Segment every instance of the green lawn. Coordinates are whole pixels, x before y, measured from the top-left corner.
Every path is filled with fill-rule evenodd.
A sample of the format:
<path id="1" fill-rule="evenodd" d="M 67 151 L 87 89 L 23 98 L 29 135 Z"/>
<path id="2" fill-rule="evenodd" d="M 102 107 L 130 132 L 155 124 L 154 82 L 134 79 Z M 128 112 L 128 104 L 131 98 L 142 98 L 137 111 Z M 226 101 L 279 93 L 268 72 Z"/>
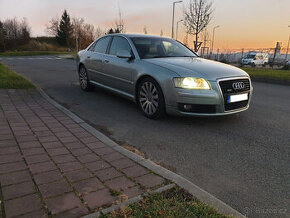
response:
<path id="1" fill-rule="evenodd" d="M 33 84 L 22 77 L 14 72 L 4 65 L 0 63 L 0 88 L 3 89 L 22 89 L 35 88 L 35 86 Z"/>
<path id="2" fill-rule="evenodd" d="M 290 81 L 290 70 L 269 69 L 258 68 L 241 68 L 244 70 L 252 77 L 255 78 L 261 78 L 277 80 L 286 80 Z"/>
<path id="3" fill-rule="evenodd" d="M 227 216 L 217 213 L 217 211 L 209 206 L 201 202 L 188 193 L 182 189 L 178 188 L 173 188 L 173 189 L 166 191 L 162 193 L 155 193 L 150 195 L 146 197 L 141 201 L 128 206 L 112 213 L 100 216 L 103 218 L 111 218 L 124 217 L 128 218 L 139 217 L 160 217 L 173 218 L 196 217 L 221 218 L 227 217 Z"/>
<path id="4" fill-rule="evenodd" d="M 29 56 L 46 55 L 55 55 L 68 54 L 75 55 L 75 52 L 70 52 L 54 51 L 17 51 L 13 52 L 0 52 L 0 57 L 3 56 Z"/>

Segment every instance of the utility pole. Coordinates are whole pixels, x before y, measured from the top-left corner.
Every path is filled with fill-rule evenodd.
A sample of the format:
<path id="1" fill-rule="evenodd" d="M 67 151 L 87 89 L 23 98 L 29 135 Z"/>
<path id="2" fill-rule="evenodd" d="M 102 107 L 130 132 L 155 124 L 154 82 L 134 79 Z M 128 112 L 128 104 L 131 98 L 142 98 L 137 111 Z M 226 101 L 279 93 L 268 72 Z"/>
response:
<path id="1" fill-rule="evenodd" d="M 212 44 L 211 47 L 211 53 L 213 53 L 214 45 L 215 29 L 216 29 L 220 27 L 219 25 L 218 25 L 214 27 L 213 30 Z"/>
<path id="2" fill-rule="evenodd" d="M 172 22 L 172 32 L 171 37 L 174 38 L 174 23 L 175 9 L 175 4 L 183 2 L 184 1 L 177 1 L 173 2 L 173 7 Z"/>
<path id="3" fill-rule="evenodd" d="M 287 60 L 289 48 L 290 38 L 290 34 L 289 36 L 287 48 L 285 60 L 287 63 L 288 58 Z M 287 26 L 290 28 L 290 25 Z"/>
<path id="4" fill-rule="evenodd" d="M 179 20 L 176 25 L 176 40 L 178 40 L 178 27 L 180 22 L 183 22 L 183 20 Z"/>

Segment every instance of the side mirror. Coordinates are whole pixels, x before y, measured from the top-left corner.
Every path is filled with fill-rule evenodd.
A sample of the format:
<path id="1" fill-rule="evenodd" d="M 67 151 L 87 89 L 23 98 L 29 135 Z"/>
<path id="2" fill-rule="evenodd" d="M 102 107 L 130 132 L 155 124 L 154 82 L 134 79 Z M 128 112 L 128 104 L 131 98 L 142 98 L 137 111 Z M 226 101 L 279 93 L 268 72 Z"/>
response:
<path id="1" fill-rule="evenodd" d="M 132 56 L 130 52 L 126 50 L 121 50 L 117 52 L 116 56 L 120 58 L 124 58 L 128 59 L 132 58 Z"/>

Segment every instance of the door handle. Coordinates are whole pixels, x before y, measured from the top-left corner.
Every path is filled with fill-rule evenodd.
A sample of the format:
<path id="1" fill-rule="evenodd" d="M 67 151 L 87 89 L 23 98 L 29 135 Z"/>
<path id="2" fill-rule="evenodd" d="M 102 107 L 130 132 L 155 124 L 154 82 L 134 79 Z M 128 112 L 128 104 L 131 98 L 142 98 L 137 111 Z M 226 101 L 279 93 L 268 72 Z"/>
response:
<path id="1" fill-rule="evenodd" d="M 109 63 L 109 60 L 106 59 L 102 62 L 106 63 Z"/>

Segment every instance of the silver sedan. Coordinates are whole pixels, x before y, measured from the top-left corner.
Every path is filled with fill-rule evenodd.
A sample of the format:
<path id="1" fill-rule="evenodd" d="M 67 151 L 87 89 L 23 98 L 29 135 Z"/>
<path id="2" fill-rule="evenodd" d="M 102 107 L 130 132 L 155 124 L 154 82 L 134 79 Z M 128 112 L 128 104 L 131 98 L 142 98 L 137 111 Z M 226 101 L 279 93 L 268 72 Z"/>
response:
<path id="1" fill-rule="evenodd" d="M 113 34 L 101 37 L 94 42 L 86 49 L 79 52 L 77 58 L 77 65 L 80 84 L 81 88 L 85 91 L 92 90 L 93 86 L 98 86 L 112 91 L 136 102 L 145 116 L 152 119 L 157 118 L 167 113 L 171 114 L 188 115 L 209 116 L 226 115 L 241 112 L 248 109 L 252 94 L 252 87 L 249 75 L 241 69 L 221 63 L 200 58 L 200 57 L 181 43 L 169 38 L 154 36 L 130 34 Z"/>

